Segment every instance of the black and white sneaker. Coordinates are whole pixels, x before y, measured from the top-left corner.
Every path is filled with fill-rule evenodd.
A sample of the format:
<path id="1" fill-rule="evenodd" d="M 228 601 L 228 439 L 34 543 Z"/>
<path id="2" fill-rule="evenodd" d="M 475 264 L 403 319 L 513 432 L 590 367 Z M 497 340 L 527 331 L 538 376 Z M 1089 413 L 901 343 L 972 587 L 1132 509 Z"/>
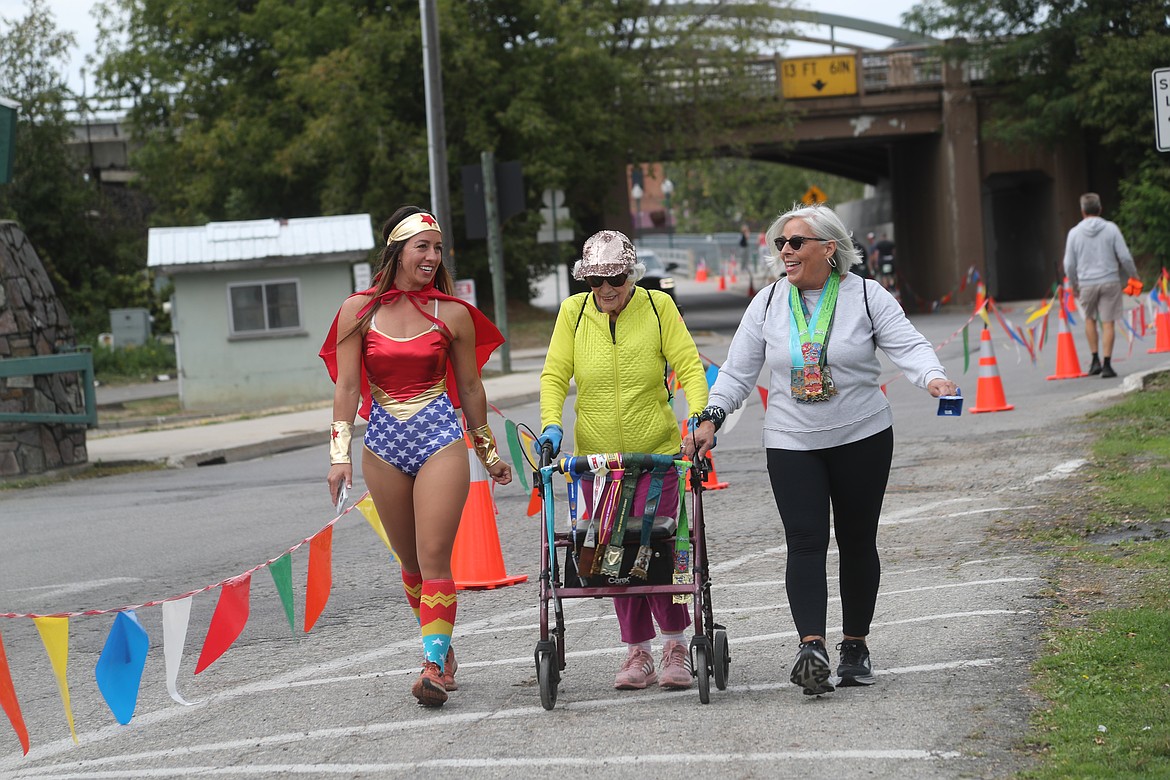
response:
<path id="1" fill-rule="evenodd" d="M 829 682 L 830 674 L 829 659 L 823 641 L 819 640 L 811 640 L 801 643 L 790 677 L 791 682 L 801 687 L 805 695 L 817 695 L 834 691 L 834 686 Z"/>
<path id="2" fill-rule="evenodd" d="M 865 642 L 857 640 L 846 640 L 836 645 L 840 655 L 840 662 L 837 668 L 838 685 L 842 687 L 872 685 L 876 680 L 872 668 L 869 651 Z"/>

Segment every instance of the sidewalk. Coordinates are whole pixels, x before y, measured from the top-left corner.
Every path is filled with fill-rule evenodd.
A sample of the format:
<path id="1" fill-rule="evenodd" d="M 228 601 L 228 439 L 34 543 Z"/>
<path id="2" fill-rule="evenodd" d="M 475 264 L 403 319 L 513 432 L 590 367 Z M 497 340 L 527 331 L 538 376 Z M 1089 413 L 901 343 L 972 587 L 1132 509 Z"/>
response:
<path id="1" fill-rule="evenodd" d="M 318 405 L 271 413 L 258 412 L 253 416 L 242 419 L 201 418 L 158 430 L 126 432 L 96 429 L 87 437 L 88 461 L 93 464 L 157 463 L 176 468 L 234 462 L 315 446 L 326 447 L 331 414 L 331 403 L 324 400 Z M 512 355 L 512 373 L 485 377 L 484 384 L 489 402 L 496 407 L 534 402 L 539 396 L 539 374 L 543 359 L 543 349 L 538 357 L 521 351 Z"/>

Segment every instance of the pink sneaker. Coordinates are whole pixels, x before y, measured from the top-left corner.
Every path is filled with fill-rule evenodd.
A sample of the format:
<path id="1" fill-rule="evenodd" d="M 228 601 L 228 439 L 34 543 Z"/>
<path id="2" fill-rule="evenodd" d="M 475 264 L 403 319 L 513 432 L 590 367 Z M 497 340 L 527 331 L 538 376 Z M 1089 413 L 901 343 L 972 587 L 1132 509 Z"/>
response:
<path id="1" fill-rule="evenodd" d="M 626 690 L 632 690 L 643 689 L 657 681 L 657 676 L 652 655 L 640 647 L 635 646 L 630 648 L 628 656 L 615 678 L 615 689 Z"/>
<path id="2" fill-rule="evenodd" d="M 663 651 L 659 684 L 661 688 L 681 690 L 690 688 L 692 684 L 692 676 L 691 664 L 688 649 L 681 641 L 666 641 Z"/>

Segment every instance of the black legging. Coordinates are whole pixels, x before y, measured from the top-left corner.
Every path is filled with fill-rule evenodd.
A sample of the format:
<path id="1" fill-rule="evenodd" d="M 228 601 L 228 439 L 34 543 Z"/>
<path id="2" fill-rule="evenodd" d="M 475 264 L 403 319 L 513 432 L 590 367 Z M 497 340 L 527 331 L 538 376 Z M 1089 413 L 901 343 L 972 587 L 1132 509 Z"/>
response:
<path id="1" fill-rule="evenodd" d="M 829 507 L 832 502 L 835 534 L 840 554 L 839 575 L 844 635 L 856 637 L 867 637 L 873 617 L 880 580 L 880 564 L 876 543 L 877 529 L 894 448 L 892 427 L 858 442 L 831 448 L 807 451 L 767 449 L 767 465 L 776 502 L 784 527 L 787 545 L 786 589 L 793 618 L 800 636 L 825 636 L 827 601 L 826 562 L 829 539 Z"/>

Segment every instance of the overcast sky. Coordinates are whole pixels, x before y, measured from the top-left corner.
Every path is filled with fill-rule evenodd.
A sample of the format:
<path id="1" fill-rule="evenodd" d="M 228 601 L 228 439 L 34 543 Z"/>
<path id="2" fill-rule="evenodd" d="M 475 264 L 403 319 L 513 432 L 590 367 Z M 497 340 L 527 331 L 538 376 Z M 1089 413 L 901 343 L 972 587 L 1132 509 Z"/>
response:
<path id="1" fill-rule="evenodd" d="M 90 12 L 95 3 L 91 0 L 47 0 L 54 14 L 59 29 L 72 31 L 77 38 L 78 46 L 71 59 L 69 81 L 72 88 L 80 93 L 82 85 L 80 73 L 86 55 L 93 53 L 96 39 L 96 23 Z M 901 25 L 901 15 L 914 5 L 915 0 L 888 0 L 876 3 L 871 0 L 818 0 L 814 3 L 803 0 L 798 0 L 795 6 L 825 13 L 852 17 L 897 26 Z M 888 46 L 891 40 L 847 30 L 838 30 L 836 36 L 838 40 L 876 48 Z M 26 16 L 25 0 L 0 0 L 0 17 L 12 20 Z M 829 52 L 827 48 L 801 42 L 790 42 L 786 51 L 789 56 L 805 56 Z M 827 28 L 808 27 L 808 33 L 815 37 L 827 38 L 830 34 Z"/>

